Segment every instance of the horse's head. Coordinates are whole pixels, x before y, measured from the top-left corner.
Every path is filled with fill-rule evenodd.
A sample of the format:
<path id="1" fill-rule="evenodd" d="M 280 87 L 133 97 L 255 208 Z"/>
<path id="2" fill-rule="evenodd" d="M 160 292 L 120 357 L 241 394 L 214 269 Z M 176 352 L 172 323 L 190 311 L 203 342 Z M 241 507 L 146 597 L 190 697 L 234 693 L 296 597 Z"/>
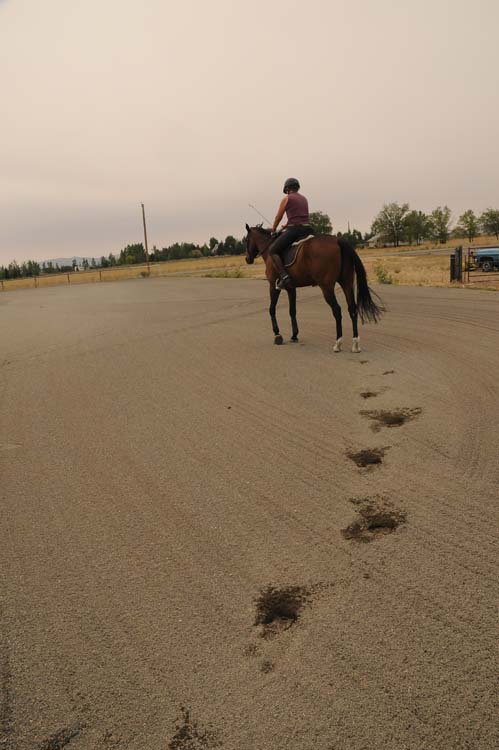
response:
<path id="1" fill-rule="evenodd" d="M 264 229 L 261 224 L 253 228 L 246 224 L 247 235 L 246 238 L 246 255 L 245 257 L 247 264 L 253 264 L 257 256 L 270 244 L 271 238 L 271 231 Z"/>

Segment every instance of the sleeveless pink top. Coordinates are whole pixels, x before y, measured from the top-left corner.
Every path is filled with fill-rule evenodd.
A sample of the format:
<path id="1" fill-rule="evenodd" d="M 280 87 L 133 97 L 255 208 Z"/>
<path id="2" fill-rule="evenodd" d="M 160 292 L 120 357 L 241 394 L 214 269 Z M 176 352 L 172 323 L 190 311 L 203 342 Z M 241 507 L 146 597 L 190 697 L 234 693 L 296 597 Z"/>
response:
<path id="1" fill-rule="evenodd" d="M 292 225 L 309 224 L 309 208 L 307 199 L 301 193 L 288 193 L 288 200 L 286 208 L 286 212 L 288 223 L 288 225 Z"/>

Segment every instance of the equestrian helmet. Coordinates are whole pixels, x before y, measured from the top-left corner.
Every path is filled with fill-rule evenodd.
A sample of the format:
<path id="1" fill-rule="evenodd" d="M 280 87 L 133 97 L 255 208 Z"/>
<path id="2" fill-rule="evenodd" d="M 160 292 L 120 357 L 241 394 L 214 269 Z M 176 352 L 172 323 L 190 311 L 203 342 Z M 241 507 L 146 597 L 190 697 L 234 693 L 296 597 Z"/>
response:
<path id="1" fill-rule="evenodd" d="M 287 194 L 290 190 L 298 190 L 300 189 L 300 185 L 299 181 L 295 178 L 287 178 L 284 184 L 283 192 Z"/>

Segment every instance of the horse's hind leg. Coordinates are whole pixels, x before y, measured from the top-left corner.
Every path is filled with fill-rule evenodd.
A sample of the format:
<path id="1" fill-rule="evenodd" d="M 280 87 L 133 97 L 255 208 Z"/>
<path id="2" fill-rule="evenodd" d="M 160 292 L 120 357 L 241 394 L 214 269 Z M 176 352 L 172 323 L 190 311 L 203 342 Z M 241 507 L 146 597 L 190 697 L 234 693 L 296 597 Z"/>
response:
<path id="1" fill-rule="evenodd" d="M 289 306 L 289 314 L 291 319 L 292 329 L 292 335 L 291 342 L 298 342 L 298 335 L 299 331 L 297 322 L 296 317 L 296 288 L 288 290 Z"/>
<path id="2" fill-rule="evenodd" d="M 358 332 L 358 311 L 355 298 L 353 283 L 342 287 L 347 301 L 349 314 L 352 322 L 353 332 L 352 353 L 361 353 L 360 342 L 360 338 Z"/>
<path id="3" fill-rule="evenodd" d="M 271 319 L 274 336 L 274 343 L 280 346 L 283 342 L 283 338 L 280 334 L 279 327 L 277 322 L 276 313 L 276 308 L 277 304 L 280 294 L 280 290 L 276 289 L 274 285 L 270 284 L 270 303 L 269 312 Z"/>
<path id="4" fill-rule="evenodd" d="M 341 352 L 342 346 L 342 315 L 341 308 L 336 298 L 333 285 L 333 288 L 321 288 L 326 301 L 331 308 L 336 322 L 336 341 L 332 351 L 337 352 Z"/>

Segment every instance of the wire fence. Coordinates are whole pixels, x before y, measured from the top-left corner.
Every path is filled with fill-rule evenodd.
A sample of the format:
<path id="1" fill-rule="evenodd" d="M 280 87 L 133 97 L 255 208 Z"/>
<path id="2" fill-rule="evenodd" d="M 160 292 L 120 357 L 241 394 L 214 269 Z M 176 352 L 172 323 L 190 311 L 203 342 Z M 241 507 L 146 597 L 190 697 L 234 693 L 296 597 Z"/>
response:
<path id="1" fill-rule="evenodd" d="M 464 250 L 462 246 L 457 246 L 454 251 L 449 257 L 450 282 L 457 282 L 466 284 L 495 283 L 499 280 L 499 243 L 496 247 L 487 245 L 481 246 L 470 246 Z"/>
<path id="2" fill-rule="evenodd" d="M 140 264 L 116 266 L 79 271 L 45 274 L 33 277 L 0 280 L 0 291 L 7 291 L 48 287 L 63 285 L 76 285 L 90 283 L 97 283 L 121 280 L 176 275 L 197 275 L 217 271 L 227 271 L 245 266 L 244 256 L 238 255 L 236 256 L 221 256 L 213 258 L 188 259 L 160 262 L 151 262 L 147 264 Z"/>

